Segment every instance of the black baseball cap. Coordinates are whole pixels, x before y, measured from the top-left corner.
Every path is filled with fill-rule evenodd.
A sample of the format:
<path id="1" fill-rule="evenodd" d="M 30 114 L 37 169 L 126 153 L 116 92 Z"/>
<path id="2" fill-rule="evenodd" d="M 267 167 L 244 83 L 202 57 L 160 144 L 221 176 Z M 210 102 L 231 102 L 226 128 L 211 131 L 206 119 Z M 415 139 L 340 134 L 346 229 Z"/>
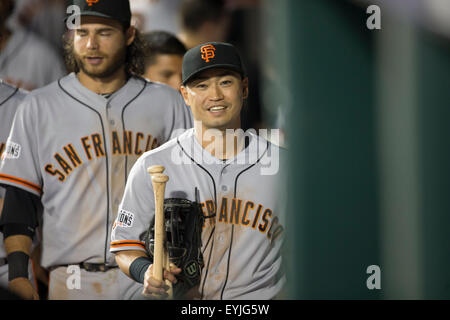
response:
<path id="1" fill-rule="evenodd" d="M 75 5 L 79 7 L 81 12 L 80 13 L 81 16 L 94 16 L 112 19 L 116 20 L 129 26 L 131 22 L 131 12 L 129 0 L 68 0 L 67 2 L 69 6 L 71 5 Z"/>
<path id="2" fill-rule="evenodd" d="M 213 68 L 223 68 L 232 70 L 238 72 L 243 77 L 247 76 L 238 50 L 232 45 L 228 43 L 216 42 L 208 42 L 197 46 L 187 51 L 183 58 L 182 71 L 182 84 L 184 85 L 196 75 L 205 70 Z"/>

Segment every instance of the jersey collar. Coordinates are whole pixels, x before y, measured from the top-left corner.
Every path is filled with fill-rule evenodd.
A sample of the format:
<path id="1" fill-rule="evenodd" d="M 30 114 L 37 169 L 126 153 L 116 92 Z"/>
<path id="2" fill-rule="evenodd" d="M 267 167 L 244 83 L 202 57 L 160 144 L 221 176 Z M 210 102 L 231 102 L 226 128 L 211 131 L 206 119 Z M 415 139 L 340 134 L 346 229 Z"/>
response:
<path id="1" fill-rule="evenodd" d="M 266 153 L 268 146 L 267 141 L 261 138 L 249 129 L 245 134 L 249 141 L 246 147 L 235 157 L 225 161 L 215 157 L 208 151 L 203 148 L 195 136 L 193 127 L 178 138 L 179 142 L 187 156 L 199 164 L 204 165 L 225 165 L 234 164 L 247 166 L 255 164 Z"/>
<path id="2" fill-rule="evenodd" d="M 63 89 L 87 105 L 96 108 L 105 107 L 109 104 L 122 108 L 138 96 L 145 86 L 145 82 L 135 77 L 130 77 L 126 83 L 120 89 L 113 93 L 107 98 L 92 91 L 82 85 L 76 76 L 73 72 L 60 80 L 60 84 Z"/>

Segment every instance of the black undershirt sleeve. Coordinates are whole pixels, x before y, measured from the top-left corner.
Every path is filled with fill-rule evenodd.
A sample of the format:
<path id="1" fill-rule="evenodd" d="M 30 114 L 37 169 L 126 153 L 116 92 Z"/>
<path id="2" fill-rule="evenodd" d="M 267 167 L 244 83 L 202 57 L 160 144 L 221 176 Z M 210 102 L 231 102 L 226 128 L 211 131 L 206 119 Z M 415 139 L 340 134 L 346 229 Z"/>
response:
<path id="1" fill-rule="evenodd" d="M 0 231 L 4 233 L 4 238 L 14 235 L 26 235 L 32 238 L 34 234 L 34 231 L 38 225 L 40 208 L 42 207 L 39 197 L 31 193 L 19 188 L 4 185 L 5 189 L 6 189 L 3 208 L 0 219 Z"/>

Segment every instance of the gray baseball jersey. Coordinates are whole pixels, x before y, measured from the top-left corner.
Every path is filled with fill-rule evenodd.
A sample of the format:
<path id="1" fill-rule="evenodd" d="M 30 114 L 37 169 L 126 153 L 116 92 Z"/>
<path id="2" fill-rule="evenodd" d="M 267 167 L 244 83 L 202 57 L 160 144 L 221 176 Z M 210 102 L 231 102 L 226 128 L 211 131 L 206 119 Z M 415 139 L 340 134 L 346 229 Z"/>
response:
<path id="1" fill-rule="evenodd" d="M 5 47 L 0 53 L 0 77 L 6 82 L 11 82 L 15 84 L 20 83 L 22 87 L 26 88 L 29 90 L 42 87 L 54 81 L 63 76 L 65 72 L 62 60 L 55 50 L 40 38 L 33 34 L 32 32 L 21 29 L 15 29 Z"/>
<path id="2" fill-rule="evenodd" d="M 145 250 L 143 236 L 149 226 L 154 213 L 154 201 L 151 180 L 146 170 L 150 165 L 163 165 L 169 180 L 166 185 L 165 198 L 183 198 L 195 201 L 195 188 L 199 189 L 199 196 L 204 216 L 216 215 L 206 220 L 202 233 L 202 249 L 205 265 L 203 269 L 199 290 L 203 299 L 271 299 L 279 293 L 285 281 L 281 252 L 284 235 L 285 213 L 285 201 L 282 190 L 282 175 L 280 161 L 285 151 L 264 139 L 253 134 L 249 134 L 249 145 L 233 159 L 225 161 L 217 159 L 200 146 L 192 129 L 162 146 L 143 155 L 135 164 L 130 175 L 112 234 L 111 251 L 132 250 Z"/>
<path id="3" fill-rule="evenodd" d="M 6 143 L 17 107 L 24 98 L 26 94 L 25 91 L 15 88 L 4 83 L 0 80 L 0 157 L 5 149 Z M 7 265 L 3 265 L 0 262 L 0 286 L 6 287 L 8 283 L 8 270 Z M 3 233 L 0 232 L 0 261 L 6 257 L 6 254 L 3 242 Z M 4 196 L 4 190 L 0 185 L 0 216 L 2 209 L 2 203 Z"/>
<path id="4" fill-rule="evenodd" d="M 0 157 L 5 150 L 6 146 L 6 141 L 8 137 L 15 113 L 17 108 L 21 101 L 25 98 L 26 92 L 20 89 L 11 86 L 2 82 L 0 78 Z M 3 235 L 4 234 L 0 233 L 0 258 L 4 258 L 6 255 L 5 250 L 3 244 Z M 0 199 L 4 198 L 4 190 L 0 185 Z M 0 215 L 1 213 L 1 206 L 0 208 Z"/>
<path id="5" fill-rule="evenodd" d="M 56 82 L 30 93 L 19 107 L 10 134 L 0 168 L 0 182 L 21 188 L 41 197 L 44 210 L 43 215 L 42 266 L 47 268 L 60 265 L 77 264 L 81 262 L 114 264 L 114 258 L 109 252 L 110 233 L 131 167 L 140 155 L 170 139 L 175 129 L 192 127 L 191 111 L 185 106 L 180 94 L 167 86 L 148 82 L 140 78 L 131 77 L 124 86 L 108 98 L 98 95 L 84 87 L 73 73 Z"/>

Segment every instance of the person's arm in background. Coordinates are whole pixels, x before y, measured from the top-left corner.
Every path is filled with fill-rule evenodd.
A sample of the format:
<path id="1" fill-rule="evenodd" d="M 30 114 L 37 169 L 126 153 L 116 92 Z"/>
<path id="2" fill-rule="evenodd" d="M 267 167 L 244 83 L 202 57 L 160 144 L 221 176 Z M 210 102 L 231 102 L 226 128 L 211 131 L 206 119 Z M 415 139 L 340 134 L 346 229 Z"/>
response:
<path id="1" fill-rule="evenodd" d="M 7 186 L 4 200 L 4 204 L 0 221 L 0 229 L 4 235 L 4 243 L 9 267 L 8 286 L 11 291 L 24 299 L 30 299 L 39 300 L 39 295 L 29 279 L 28 268 L 34 231 L 37 226 L 37 209 L 40 199 L 35 195 L 15 187 Z"/>

